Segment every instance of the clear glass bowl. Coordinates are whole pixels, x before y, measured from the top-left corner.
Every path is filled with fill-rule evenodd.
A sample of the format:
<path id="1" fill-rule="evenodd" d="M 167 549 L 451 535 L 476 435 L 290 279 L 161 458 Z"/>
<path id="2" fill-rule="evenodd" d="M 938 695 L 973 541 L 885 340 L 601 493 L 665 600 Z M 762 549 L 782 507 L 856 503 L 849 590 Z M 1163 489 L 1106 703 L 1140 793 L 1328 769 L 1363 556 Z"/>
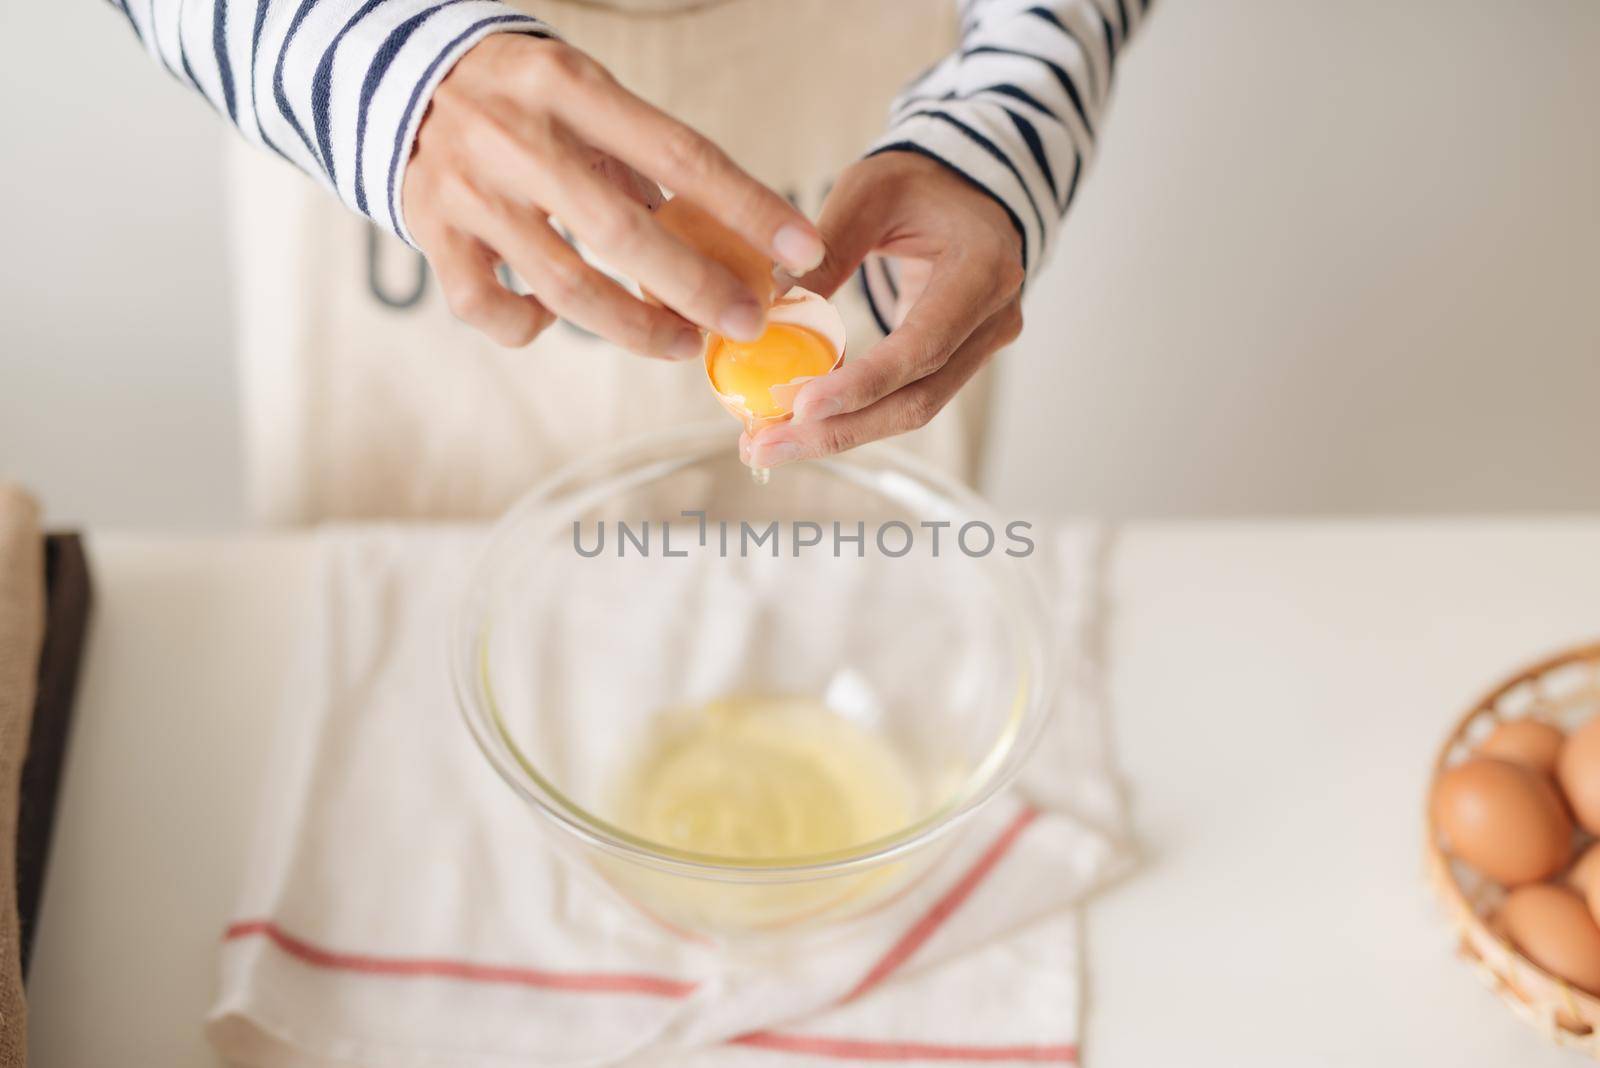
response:
<path id="1" fill-rule="evenodd" d="M 724 937 L 806 930 L 860 915 L 899 892 L 933 865 L 962 822 L 1014 778 L 1048 716 L 1051 690 L 1047 614 L 1022 537 L 967 490 L 889 447 L 871 445 L 837 458 L 785 467 L 762 487 L 738 461 L 729 427 L 721 423 L 630 440 L 539 485 L 497 525 L 470 582 L 455 630 L 452 662 L 457 700 L 488 761 L 564 843 L 642 910 L 672 927 Z M 626 783 L 663 726 L 738 695 L 821 703 L 851 737 L 868 737 L 893 759 L 899 816 L 866 839 L 818 852 L 698 851 L 653 835 L 625 810 Z M 807 734 L 832 774 L 874 775 L 883 767 L 823 731 Z M 809 801 L 779 797 L 774 819 L 810 820 Z M 736 834 L 766 801 L 720 815 Z M 749 769 L 748 789 L 780 791 L 763 770 Z"/>

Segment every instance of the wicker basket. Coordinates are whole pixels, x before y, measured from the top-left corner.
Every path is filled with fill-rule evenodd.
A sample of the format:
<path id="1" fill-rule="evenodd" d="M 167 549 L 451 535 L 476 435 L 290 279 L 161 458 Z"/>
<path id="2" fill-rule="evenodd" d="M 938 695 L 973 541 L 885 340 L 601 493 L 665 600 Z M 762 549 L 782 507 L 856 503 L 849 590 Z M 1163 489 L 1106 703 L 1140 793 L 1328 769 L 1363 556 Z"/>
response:
<path id="1" fill-rule="evenodd" d="M 1600 1059 L 1600 999 L 1574 988 L 1535 965 L 1515 950 L 1490 919 L 1505 896 L 1503 889 L 1445 854 L 1428 804 L 1426 850 L 1428 875 L 1458 933 L 1461 953 L 1479 975 L 1520 1016 L 1557 1043 Z M 1487 693 L 1456 725 L 1442 747 L 1433 770 L 1434 779 L 1447 768 L 1463 760 L 1498 723 L 1530 715 L 1570 730 L 1600 712 L 1600 642 L 1571 649 L 1524 669 Z"/>

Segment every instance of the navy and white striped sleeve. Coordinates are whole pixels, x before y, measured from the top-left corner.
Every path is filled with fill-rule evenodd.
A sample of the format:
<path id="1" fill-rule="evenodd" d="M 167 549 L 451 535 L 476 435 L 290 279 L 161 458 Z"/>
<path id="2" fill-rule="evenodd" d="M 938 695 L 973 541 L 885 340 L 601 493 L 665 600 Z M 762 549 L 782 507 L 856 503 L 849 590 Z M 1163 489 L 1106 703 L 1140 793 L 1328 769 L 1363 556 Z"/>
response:
<path id="1" fill-rule="evenodd" d="M 555 36 L 547 25 L 496 0 L 109 0 L 126 17 L 149 53 L 181 82 L 198 91 L 248 139 L 271 150 L 318 179 L 354 209 L 410 242 L 398 201 L 405 168 L 431 93 L 459 57 L 484 37 L 500 31 Z"/>
<path id="2" fill-rule="evenodd" d="M 1116 57 L 1142 20 L 1149 0 L 961 0 L 962 40 L 960 49 L 916 80 L 895 100 L 889 130 L 871 151 L 913 151 L 936 158 L 993 197 L 1006 211 L 1022 238 L 1024 265 L 1030 277 L 1046 259 L 1062 217 L 1073 198 L 1106 111 Z"/>

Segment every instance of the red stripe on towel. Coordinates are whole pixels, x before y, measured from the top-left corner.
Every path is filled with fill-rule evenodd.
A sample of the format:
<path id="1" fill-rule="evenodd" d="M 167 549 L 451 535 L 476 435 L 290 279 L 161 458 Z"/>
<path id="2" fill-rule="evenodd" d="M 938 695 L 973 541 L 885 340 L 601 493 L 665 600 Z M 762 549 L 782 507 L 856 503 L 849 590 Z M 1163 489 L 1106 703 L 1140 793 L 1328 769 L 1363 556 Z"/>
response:
<path id="1" fill-rule="evenodd" d="M 1078 1049 L 1071 1044 L 1045 1045 L 978 1046 L 855 1040 L 763 1032 L 755 1032 L 730 1040 L 734 1044 L 783 1052 L 860 1061 L 903 1061 L 908 1060 L 986 1062 L 1020 1062 L 1074 1064 L 1078 1061 Z"/>
<path id="2" fill-rule="evenodd" d="M 385 957 L 335 952 L 312 944 L 287 933 L 270 920 L 255 920 L 233 923 L 224 932 L 224 942 L 257 936 L 266 938 L 288 955 L 314 967 L 376 975 L 437 977 L 580 992 L 636 994 L 672 998 L 685 998 L 695 991 L 697 983 L 648 975 L 615 973 L 553 972 L 528 968 L 480 964 L 442 959 Z"/>
<path id="3" fill-rule="evenodd" d="M 1036 808 L 1028 807 L 1022 810 L 954 886 L 949 890 L 906 932 L 841 1001 L 848 1002 L 858 998 L 882 982 L 908 960 L 966 900 L 1006 855 L 1023 832 L 1040 814 Z"/>

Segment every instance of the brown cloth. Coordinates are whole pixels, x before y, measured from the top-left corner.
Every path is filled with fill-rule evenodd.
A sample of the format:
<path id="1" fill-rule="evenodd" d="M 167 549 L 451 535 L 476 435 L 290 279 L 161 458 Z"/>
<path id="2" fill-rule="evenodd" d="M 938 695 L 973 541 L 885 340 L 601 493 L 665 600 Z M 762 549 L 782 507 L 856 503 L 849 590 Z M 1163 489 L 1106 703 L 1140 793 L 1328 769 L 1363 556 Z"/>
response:
<path id="1" fill-rule="evenodd" d="M 0 1068 L 27 1064 L 26 1011 L 20 966 L 19 926 L 16 897 L 15 849 L 19 781 L 32 719 L 38 663 L 44 629 L 44 561 L 37 503 L 18 487 L 0 482 Z"/>

